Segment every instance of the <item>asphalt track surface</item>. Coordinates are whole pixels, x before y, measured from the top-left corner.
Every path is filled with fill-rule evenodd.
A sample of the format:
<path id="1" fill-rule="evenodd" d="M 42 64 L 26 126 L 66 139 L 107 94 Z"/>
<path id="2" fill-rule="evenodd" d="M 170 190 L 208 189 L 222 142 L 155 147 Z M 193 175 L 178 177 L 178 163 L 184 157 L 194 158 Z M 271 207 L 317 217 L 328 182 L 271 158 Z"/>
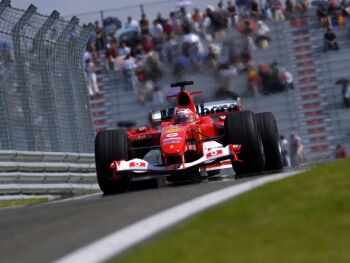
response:
<path id="1" fill-rule="evenodd" d="M 0 262 L 5 263 L 9 262 L 13 263 L 20 262 L 32 263 L 49 262 L 58 259 L 69 253 L 105 236 L 115 231 L 163 210 L 208 193 L 250 180 L 257 178 L 251 176 L 249 179 L 227 180 L 188 185 L 164 187 L 153 189 L 132 192 L 111 196 L 94 195 L 83 199 L 64 202 L 56 202 L 28 207 L 13 208 L 0 210 Z"/>

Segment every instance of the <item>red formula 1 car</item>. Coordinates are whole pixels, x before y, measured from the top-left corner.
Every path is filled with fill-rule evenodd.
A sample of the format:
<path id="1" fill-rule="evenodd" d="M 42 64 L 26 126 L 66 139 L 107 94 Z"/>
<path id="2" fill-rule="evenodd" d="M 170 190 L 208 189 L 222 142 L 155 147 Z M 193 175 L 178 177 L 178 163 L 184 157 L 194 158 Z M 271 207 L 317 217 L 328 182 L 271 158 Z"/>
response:
<path id="1" fill-rule="evenodd" d="M 171 87 L 180 87 L 181 89 L 176 98 L 177 107 L 151 112 L 149 127 L 141 127 L 127 131 L 123 130 L 105 130 L 98 133 L 95 140 L 95 158 L 98 182 L 101 189 L 105 194 L 112 194 L 128 190 L 133 181 L 165 179 L 171 182 L 194 180 L 198 181 L 218 173 L 220 169 L 232 167 L 237 176 L 249 175 L 282 170 L 282 161 L 280 151 L 278 130 L 273 114 L 268 112 L 255 114 L 250 111 L 242 111 L 241 98 L 195 105 L 192 98 L 193 94 L 185 90 L 185 86 L 193 84 L 193 81 L 173 83 Z M 157 164 L 146 159 L 148 153 L 154 150 L 160 151 Z"/>

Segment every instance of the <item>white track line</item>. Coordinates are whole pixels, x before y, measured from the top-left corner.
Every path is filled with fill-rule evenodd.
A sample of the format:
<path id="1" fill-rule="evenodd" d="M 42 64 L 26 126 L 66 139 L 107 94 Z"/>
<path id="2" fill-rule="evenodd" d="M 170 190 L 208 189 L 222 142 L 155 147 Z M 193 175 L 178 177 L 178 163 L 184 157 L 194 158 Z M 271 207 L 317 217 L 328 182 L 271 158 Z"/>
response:
<path id="1" fill-rule="evenodd" d="M 119 254 L 127 249 L 161 231 L 195 214 L 245 192 L 249 191 L 264 184 L 298 174 L 301 171 L 297 171 L 267 176 L 232 186 L 207 194 L 171 208 L 142 220 L 115 232 L 107 236 L 73 252 L 53 263 L 73 263 L 80 262 L 89 263 L 102 262 L 110 258 Z"/>

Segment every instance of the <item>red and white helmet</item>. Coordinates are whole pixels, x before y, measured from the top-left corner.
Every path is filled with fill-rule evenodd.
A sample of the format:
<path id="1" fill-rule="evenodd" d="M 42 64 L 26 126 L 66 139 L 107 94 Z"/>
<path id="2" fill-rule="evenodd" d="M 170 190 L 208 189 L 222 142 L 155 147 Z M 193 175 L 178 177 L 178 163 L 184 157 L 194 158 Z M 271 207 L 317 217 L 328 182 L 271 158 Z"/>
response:
<path id="1" fill-rule="evenodd" d="M 191 123 L 195 121 L 195 115 L 190 109 L 186 108 L 177 108 L 175 114 L 175 121 L 178 123 Z"/>

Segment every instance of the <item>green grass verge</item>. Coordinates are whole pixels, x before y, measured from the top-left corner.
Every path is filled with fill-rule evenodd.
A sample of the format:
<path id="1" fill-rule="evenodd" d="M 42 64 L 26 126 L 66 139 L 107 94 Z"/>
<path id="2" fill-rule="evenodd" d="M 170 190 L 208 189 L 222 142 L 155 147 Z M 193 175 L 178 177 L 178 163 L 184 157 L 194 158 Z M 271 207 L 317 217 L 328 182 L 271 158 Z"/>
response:
<path id="1" fill-rule="evenodd" d="M 211 209 L 173 228 L 169 231 L 111 261 L 128 263 L 137 262 L 164 262 L 168 263 L 175 262 L 255 262 L 315 262 L 319 263 L 340 262 L 350 262 L 350 158 L 332 163 L 317 166 L 305 173 L 280 181 L 271 183 L 244 194 L 226 203 Z"/>
<path id="2" fill-rule="evenodd" d="M 0 201 L 0 208 L 12 207 L 15 206 L 32 205 L 41 203 L 49 201 L 49 199 L 47 198 L 33 198 L 31 199 L 26 199 L 16 200 L 4 201 Z"/>

